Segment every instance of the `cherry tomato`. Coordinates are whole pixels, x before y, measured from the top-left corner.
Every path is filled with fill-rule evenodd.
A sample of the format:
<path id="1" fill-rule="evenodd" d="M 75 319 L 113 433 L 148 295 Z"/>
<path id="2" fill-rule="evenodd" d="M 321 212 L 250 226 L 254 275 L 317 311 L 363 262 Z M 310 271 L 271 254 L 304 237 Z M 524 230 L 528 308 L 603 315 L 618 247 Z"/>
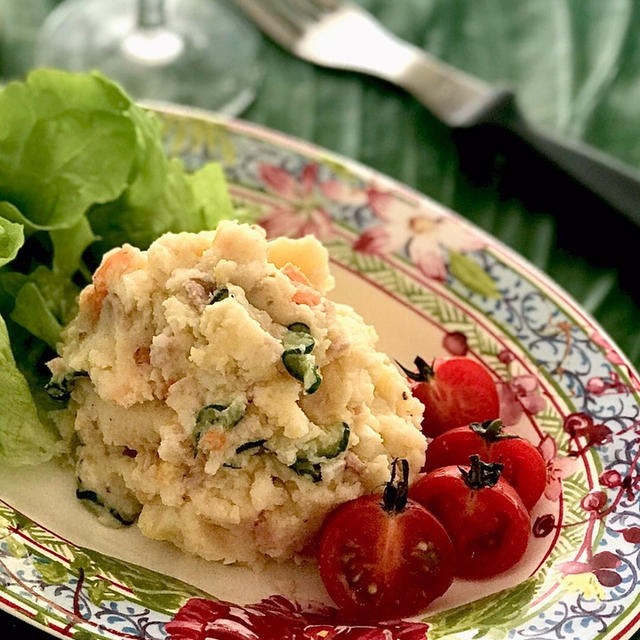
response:
<path id="1" fill-rule="evenodd" d="M 320 575 L 331 598 L 345 614 L 355 620 L 390 620 L 417 614 L 449 588 L 455 574 L 455 558 L 453 545 L 446 531 L 436 518 L 423 507 L 407 498 L 408 465 L 406 460 L 399 460 L 404 477 L 395 482 L 397 460 L 392 467 L 392 476 L 382 495 L 368 495 L 343 504 L 329 516 L 321 530 L 318 553 Z"/>
<path id="2" fill-rule="evenodd" d="M 545 489 L 547 477 L 546 463 L 537 448 L 527 440 L 505 431 L 500 420 L 491 420 L 481 423 L 472 423 L 468 426 L 456 428 L 438 436 L 429 445 L 427 450 L 424 471 L 429 472 L 437 468 L 453 465 L 466 464 L 472 454 L 478 454 L 483 461 L 503 463 L 502 476 L 517 492 L 528 510 L 532 509 Z"/>
<path id="3" fill-rule="evenodd" d="M 457 558 L 458 576 L 470 579 L 483 579 L 499 574 L 515 565 L 525 553 L 530 536 L 531 524 L 528 512 L 517 493 L 500 475 L 501 465 L 497 463 L 484 463 L 474 454 L 470 467 L 449 466 L 434 470 L 418 480 L 411 489 L 410 496 L 434 514 L 443 525 L 453 541 Z"/>
<path id="4" fill-rule="evenodd" d="M 449 430 L 475 422 L 481 422 L 496 418 L 499 414 L 499 400 L 495 382 L 486 368 L 468 357 L 454 357 L 435 360 L 432 365 L 428 365 L 422 358 L 417 357 L 413 360 L 418 372 L 413 372 L 401 367 L 412 382 L 412 393 L 426 406 L 422 423 L 422 432 L 429 437 L 434 437 Z"/>

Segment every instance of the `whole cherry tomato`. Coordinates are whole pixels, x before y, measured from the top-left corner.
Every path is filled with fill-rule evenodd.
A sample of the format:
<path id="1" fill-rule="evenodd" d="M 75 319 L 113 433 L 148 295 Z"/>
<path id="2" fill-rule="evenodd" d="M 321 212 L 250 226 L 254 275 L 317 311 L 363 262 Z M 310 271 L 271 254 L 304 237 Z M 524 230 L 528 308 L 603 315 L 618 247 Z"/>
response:
<path id="1" fill-rule="evenodd" d="M 434 437 L 449 430 L 475 422 L 480 422 L 496 418 L 499 414 L 499 400 L 495 382 L 486 368 L 468 357 L 456 357 L 436 359 L 431 366 L 417 356 L 414 360 L 417 372 L 412 372 L 399 365 L 412 382 L 412 394 L 425 405 L 421 431 L 428 437 Z"/>
<path id="2" fill-rule="evenodd" d="M 481 423 L 475 422 L 469 425 L 451 430 L 436 437 L 429 445 L 427 450 L 424 471 L 428 472 L 441 467 L 468 463 L 471 454 L 478 454 L 484 462 L 498 462 L 503 464 L 502 477 L 517 491 L 528 510 L 532 509 L 544 491 L 547 479 L 546 463 L 537 448 L 527 440 L 505 431 L 500 420 L 492 420 Z"/>
<path id="3" fill-rule="evenodd" d="M 455 555 L 451 540 L 440 522 L 422 506 L 408 499 L 408 465 L 406 460 L 394 461 L 391 478 L 382 495 L 368 495 L 343 504 L 328 517 L 321 531 L 318 553 L 320 575 L 331 598 L 348 617 L 357 620 L 390 620 L 417 614 L 449 588 L 455 574 Z M 403 476 L 396 482 L 396 469 L 400 464 Z"/>
<path id="4" fill-rule="evenodd" d="M 525 553 L 530 536 L 531 524 L 528 512 L 517 493 L 500 475 L 501 465 L 497 463 L 484 463 L 475 454 L 471 459 L 471 466 L 464 467 L 450 466 L 437 469 L 420 478 L 411 489 L 410 496 L 434 514 L 443 525 L 453 541 L 456 552 L 458 575 L 465 578 L 476 579 L 488 578 L 503 572 L 515 565 Z"/>

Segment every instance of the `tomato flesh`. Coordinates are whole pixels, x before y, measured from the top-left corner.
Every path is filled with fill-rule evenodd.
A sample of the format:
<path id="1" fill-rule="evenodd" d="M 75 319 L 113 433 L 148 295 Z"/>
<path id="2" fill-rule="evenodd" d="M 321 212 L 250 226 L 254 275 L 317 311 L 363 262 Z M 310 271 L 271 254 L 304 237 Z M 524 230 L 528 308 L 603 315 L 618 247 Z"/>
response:
<path id="1" fill-rule="evenodd" d="M 494 486 L 471 490 L 465 483 L 456 465 L 437 469 L 419 479 L 410 490 L 410 497 L 421 504 L 436 516 L 450 536 L 456 551 L 458 576 L 470 579 L 483 579 L 502 573 L 517 563 L 525 552 L 529 541 L 531 525 L 528 512 L 515 490 L 501 477 Z"/>
<path id="2" fill-rule="evenodd" d="M 320 575 L 331 598 L 346 615 L 355 620 L 391 620 L 417 614 L 448 589 L 453 580 L 455 569 L 455 554 L 451 540 L 440 522 L 422 506 L 410 500 L 400 513 L 389 512 L 384 509 L 379 496 L 366 496 L 344 504 L 329 516 L 321 532 L 318 554 Z"/>
<path id="3" fill-rule="evenodd" d="M 469 463 L 469 457 L 473 454 L 478 454 L 485 462 L 498 462 L 504 465 L 502 476 L 517 492 L 528 510 L 532 509 L 541 496 L 546 486 L 547 476 L 546 464 L 541 454 L 529 441 L 519 437 L 488 440 L 466 426 L 446 432 L 435 438 L 430 444 L 427 450 L 424 471 L 429 472 L 435 469 L 452 465 L 465 465 Z M 503 435 L 512 435 L 504 430 Z"/>

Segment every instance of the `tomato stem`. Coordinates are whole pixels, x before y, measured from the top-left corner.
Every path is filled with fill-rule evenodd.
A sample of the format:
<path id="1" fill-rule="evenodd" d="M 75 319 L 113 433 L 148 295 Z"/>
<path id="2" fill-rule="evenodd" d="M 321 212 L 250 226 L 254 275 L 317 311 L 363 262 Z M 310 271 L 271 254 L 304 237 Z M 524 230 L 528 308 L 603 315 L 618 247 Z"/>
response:
<path id="1" fill-rule="evenodd" d="M 498 483 L 504 464 L 498 463 L 488 463 L 481 461 L 477 454 L 474 454 L 469 457 L 470 461 L 470 467 L 468 471 L 462 467 L 458 467 L 465 483 L 471 490 L 478 490 L 487 487 L 492 487 Z"/>
<path id="2" fill-rule="evenodd" d="M 390 513 L 399 513 L 403 511 L 407 503 L 409 487 L 408 483 L 409 475 L 409 466 L 407 460 L 395 458 L 391 465 L 391 476 L 384 489 L 382 505 L 384 510 Z M 396 476 L 398 464 L 400 464 L 401 472 L 401 477 L 396 480 Z"/>
<path id="3" fill-rule="evenodd" d="M 400 362 L 395 361 L 409 379 L 418 382 L 427 382 L 434 377 L 435 373 L 432 365 L 430 365 L 420 357 L 416 355 L 414 361 L 417 371 L 414 372 L 404 367 Z"/>
<path id="4" fill-rule="evenodd" d="M 503 431 L 503 422 L 499 419 L 495 419 L 491 420 L 488 420 L 481 423 L 476 422 L 472 422 L 469 426 L 473 432 L 481 436 L 486 442 L 494 442 L 499 440 L 519 438 L 519 436 L 512 434 L 505 434 Z"/>

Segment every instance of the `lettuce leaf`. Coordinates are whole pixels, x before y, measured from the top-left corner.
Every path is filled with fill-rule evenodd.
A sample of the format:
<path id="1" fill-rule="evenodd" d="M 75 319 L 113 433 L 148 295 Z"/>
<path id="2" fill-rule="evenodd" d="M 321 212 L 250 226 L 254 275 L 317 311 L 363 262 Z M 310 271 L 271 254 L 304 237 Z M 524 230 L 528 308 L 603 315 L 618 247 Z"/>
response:
<path id="1" fill-rule="evenodd" d="M 221 219 L 239 217 L 230 200 L 221 166 L 211 163 L 190 176 L 180 161 L 166 157 L 159 118 L 133 103 L 120 87 L 98 73 L 82 74 L 45 69 L 33 71 L 24 82 L 13 82 L 0 91 L 0 314 L 0 361 L 4 409 L 0 414 L 0 464 L 40 463 L 63 450 L 48 414 L 54 408 L 42 389 L 46 380 L 46 360 L 52 357 L 63 326 L 74 316 L 80 288 L 87 284 L 104 251 L 127 242 L 143 249 L 165 231 L 196 231 L 214 227 Z M 251 216 L 245 212 L 240 215 L 247 221 Z"/>
<path id="2" fill-rule="evenodd" d="M 65 228 L 74 225 L 93 203 L 111 201 L 120 195 L 127 186 L 136 150 L 136 132 L 134 124 L 126 113 L 126 103 L 120 95 L 116 101 L 102 78 L 96 75 L 75 76 L 61 72 L 39 70 L 31 74 L 26 83 L 11 83 L 0 94 L 0 148 L 0 194 L 19 209 L 21 221 L 29 230 Z M 77 103 L 78 94 L 85 98 Z M 88 109 L 83 103 L 91 105 Z"/>
<path id="3" fill-rule="evenodd" d="M 4 210 L 8 211 L 13 208 L 9 203 L 3 202 L 0 205 L 0 268 L 13 260 L 24 243 L 24 239 L 23 226 L 17 223 L 12 222 L 1 216 Z"/>
<path id="4" fill-rule="evenodd" d="M 214 228 L 221 219 L 233 217 L 233 205 L 227 189 L 222 167 L 213 163 L 204 166 L 188 177 L 204 227 Z"/>
<path id="5" fill-rule="evenodd" d="M 217 163 L 209 163 L 192 175 L 186 173 L 183 164 L 177 159 L 167 158 L 162 147 L 160 125 L 154 115 L 135 107 L 130 110 L 131 117 L 137 123 L 141 146 L 145 151 L 144 156 L 138 159 L 134 167 L 135 176 L 129 187 L 118 200 L 102 206 L 96 206 L 88 214 L 93 229 L 103 240 L 95 247 L 102 253 L 107 249 L 120 244 L 125 241 L 144 249 L 156 238 L 164 232 L 197 231 L 208 228 L 214 228 L 220 220 L 235 216 L 222 169 Z"/>
<path id="6" fill-rule="evenodd" d="M 15 305 L 10 317 L 15 322 L 25 328 L 36 337 L 42 340 L 54 350 L 59 339 L 62 327 L 47 305 L 45 298 L 36 284 L 28 281 L 20 290 L 15 300 Z"/>
<path id="7" fill-rule="evenodd" d="M 53 245 L 53 271 L 62 276 L 71 277 L 79 269 L 83 268 L 82 257 L 83 253 L 91 244 L 97 240 L 97 236 L 93 232 L 89 223 L 86 217 L 82 217 L 74 226 L 68 228 L 51 231 L 50 235 Z"/>
<path id="8" fill-rule="evenodd" d="M 0 461 L 6 465 L 17 466 L 44 462 L 59 454 L 62 450 L 59 436 L 39 419 L 37 408 L 25 378 L 18 369 L 12 354 L 6 325 L 0 316 L 0 385 L 3 391 L 0 400 L 1 417 L 0 422 Z"/>

